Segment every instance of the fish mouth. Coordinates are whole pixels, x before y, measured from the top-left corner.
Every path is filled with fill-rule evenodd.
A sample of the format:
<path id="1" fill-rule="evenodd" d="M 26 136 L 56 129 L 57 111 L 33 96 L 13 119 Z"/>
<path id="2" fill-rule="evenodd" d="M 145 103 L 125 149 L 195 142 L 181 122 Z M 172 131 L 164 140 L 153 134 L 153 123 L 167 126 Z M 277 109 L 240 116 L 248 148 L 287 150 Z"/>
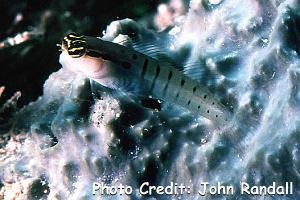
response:
<path id="1" fill-rule="evenodd" d="M 67 52 L 67 48 L 65 44 L 63 42 L 60 44 L 56 44 L 57 47 L 59 47 L 59 51 L 62 52 Z"/>

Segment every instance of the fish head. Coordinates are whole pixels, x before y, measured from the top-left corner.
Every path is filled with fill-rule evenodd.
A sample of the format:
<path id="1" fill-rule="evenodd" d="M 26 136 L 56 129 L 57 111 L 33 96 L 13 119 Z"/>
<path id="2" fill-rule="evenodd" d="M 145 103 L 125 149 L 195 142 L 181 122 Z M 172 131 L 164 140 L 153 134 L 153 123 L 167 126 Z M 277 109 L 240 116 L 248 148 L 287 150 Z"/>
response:
<path id="1" fill-rule="evenodd" d="M 79 58 L 85 55 L 87 51 L 86 44 L 86 40 L 85 42 L 84 36 L 81 36 L 75 33 L 69 33 L 64 37 L 60 46 L 61 47 L 61 51 L 65 51 L 73 58 Z"/>
<path id="2" fill-rule="evenodd" d="M 75 33 L 68 33 L 62 40 L 61 44 L 59 45 L 61 49 L 60 50 L 61 52 L 59 60 L 60 64 L 71 71 L 78 73 L 82 73 L 89 77 L 97 77 L 97 78 L 105 76 L 107 73 L 107 69 L 105 61 L 101 57 L 98 53 L 87 49 L 86 41 L 84 36 L 81 36 Z"/>

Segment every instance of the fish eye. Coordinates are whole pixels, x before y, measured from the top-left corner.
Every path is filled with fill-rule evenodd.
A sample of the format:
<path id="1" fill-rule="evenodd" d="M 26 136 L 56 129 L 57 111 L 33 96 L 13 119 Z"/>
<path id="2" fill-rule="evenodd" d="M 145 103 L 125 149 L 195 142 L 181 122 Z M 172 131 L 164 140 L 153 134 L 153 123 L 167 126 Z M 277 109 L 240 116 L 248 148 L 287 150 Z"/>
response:
<path id="1" fill-rule="evenodd" d="M 74 58 L 78 58 L 83 56 L 86 55 L 86 51 L 87 52 L 85 43 L 80 43 L 76 44 L 71 44 L 67 49 L 68 54 L 72 57 Z"/>

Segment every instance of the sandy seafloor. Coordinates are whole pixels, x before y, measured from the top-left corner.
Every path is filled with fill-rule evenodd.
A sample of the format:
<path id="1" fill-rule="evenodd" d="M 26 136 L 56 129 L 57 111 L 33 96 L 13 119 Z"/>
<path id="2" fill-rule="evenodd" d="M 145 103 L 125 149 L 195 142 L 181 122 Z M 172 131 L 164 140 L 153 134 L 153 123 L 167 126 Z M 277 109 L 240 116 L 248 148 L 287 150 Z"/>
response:
<path id="1" fill-rule="evenodd" d="M 0 199 L 191 199 L 300 199 L 300 23 L 300 2 L 296 0 L 245 0 L 201 1 L 194 0 L 186 2 L 186 10 L 176 16 L 170 14 L 171 20 L 157 25 L 162 30 L 166 24 L 172 27 L 163 33 L 153 33 L 165 36 L 163 53 L 172 54 L 173 58 L 182 64 L 183 72 L 207 86 L 235 116 L 225 129 L 217 129 L 207 120 L 200 116 L 196 117 L 191 113 L 176 105 L 163 102 L 161 111 L 144 107 L 138 100 L 115 95 L 110 91 L 82 76 L 63 68 L 51 74 L 44 84 L 43 94 L 38 99 L 15 112 L 4 129 L 11 138 L 0 146 Z M 252 185 L 270 186 L 274 182 L 278 185 L 283 185 L 287 182 L 293 182 L 293 194 L 285 195 L 240 195 L 239 190 L 240 182 L 246 182 Z M 140 195 L 138 189 L 143 182 L 149 182 L 153 185 L 167 185 L 173 182 L 191 187 L 191 194 L 175 195 Z M 102 182 L 110 186 L 127 185 L 133 188 L 132 195 L 92 195 L 92 182 Z M 223 185 L 232 185 L 236 190 L 232 195 L 209 195 L 202 196 L 196 193 L 202 182 L 209 182 L 212 186 L 219 182 Z M 107 29 L 104 37 L 109 40 L 132 31 L 132 24 L 126 21 L 112 23 Z M 147 37 L 148 31 L 138 22 L 134 26 L 137 35 Z M 165 7 L 161 7 L 160 14 L 168 14 Z M 143 49 L 142 41 L 139 48 Z"/>

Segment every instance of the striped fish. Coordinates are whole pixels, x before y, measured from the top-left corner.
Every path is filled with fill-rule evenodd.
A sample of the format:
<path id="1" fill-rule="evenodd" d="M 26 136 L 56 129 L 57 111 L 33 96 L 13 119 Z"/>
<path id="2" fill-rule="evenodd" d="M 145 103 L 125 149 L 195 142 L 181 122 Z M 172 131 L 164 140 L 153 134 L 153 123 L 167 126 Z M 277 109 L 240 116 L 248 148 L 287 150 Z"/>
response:
<path id="1" fill-rule="evenodd" d="M 112 42 L 103 40 L 99 38 L 87 36 L 81 36 L 71 33 L 65 37 L 62 43 L 62 52 L 60 56 L 60 62 L 62 66 L 83 74 L 105 86 L 115 89 L 130 88 L 138 87 L 142 89 L 146 95 L 150 94 L 154 97 L 165 101 L 179 105 L 189 110 L 210 120 L 219 126 L 226 125 L 231 118 L 230 114 L 221 103 L 216 100 L 206 87 L 202 86 L 196 81 L 183 74 L 182 72 L 170 65 L 162 63 L 158 60 L 137 51 L 132 48 L 128 47 Z"/>

